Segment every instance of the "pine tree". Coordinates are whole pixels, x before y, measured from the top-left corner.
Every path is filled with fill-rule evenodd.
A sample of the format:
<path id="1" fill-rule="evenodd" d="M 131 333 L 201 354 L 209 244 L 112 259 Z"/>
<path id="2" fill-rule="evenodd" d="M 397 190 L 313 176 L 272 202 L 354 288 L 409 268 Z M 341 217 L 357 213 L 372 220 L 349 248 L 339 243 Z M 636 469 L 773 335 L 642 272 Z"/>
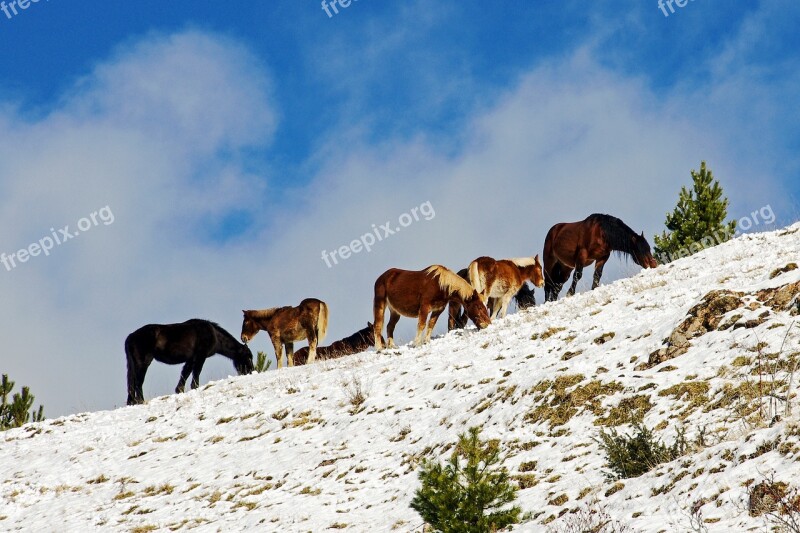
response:
<path id="1" fill-rule="evenodd" d="M 0 383 L 0 431 L 19 427 L 31 421 L 38 422 L 44 420 L 43 409 L 41 405 L 37 411 L 30 412 L 34 402 L 34 396 L 31 395 L 28 387 L 23 387 L 21 393 L 14 394 L 9 404 L 8 398 L 14 388 L 15 382 L 9 380 L 7 375 L 3 374 Z"/>
<path id="2" fill-rule="evenodd" d="M 498 465 L 501 461 L 498 441 L 482 442 L 479 437 L 480 429 L 474 426 L 467 434 L 459 435 L 459 442 L 446 465 L 425 460 L 418 477 L 422 483 L 410 505 L 435 531 L 443 533 L 487 533 L 497 531 L 520 521 L 521 510 L 518 506 L 508 507 L 516 499 L 517 487 L 510 483 L 508 472 L 504 467 Z"/>
<path id="3" fill-rule="evenodd" d="M 723 190 L 703 161 L 699 172 L 692 170 L 693 187 L 691 191 L 682 186 L 677 205 L 671 214 L 667 214 L 666 221 L 667 232 L 655 236 L 655 253 L 660 262 L 666 263 L 672 260 L 691 255 L 703 249 L 728 240 L 734 235 L 737 221 L 723 222 L 727 216 L 728 200 L 723 194 Z"/>

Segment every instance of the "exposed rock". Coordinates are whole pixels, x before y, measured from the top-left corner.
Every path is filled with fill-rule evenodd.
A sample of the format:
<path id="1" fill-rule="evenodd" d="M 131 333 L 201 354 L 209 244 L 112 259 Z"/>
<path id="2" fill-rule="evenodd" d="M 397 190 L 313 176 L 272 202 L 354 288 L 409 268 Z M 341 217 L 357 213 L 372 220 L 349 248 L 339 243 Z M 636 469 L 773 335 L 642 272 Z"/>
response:
<path id="1" fill-rule="evenodd" d="M 758 291 L 756 294 L 756 298 L 765 305 L 771 307 L 775 312 L 789 311 L 795 316 L 798 312 L 798 305 L 800 305 L 800 298 L 797 296 L 800 295 L 800 280 L 780 287 Z"/>
<path id="2" fill-rule="evenodd" d="M 688 316 L 671 334 L 667 341 L 667 346 L 651 353 L 647 363 L 637 366 L 634 370 L 645 370 L 686 353 L 690 346 L 690 340 L 718 328 L 724 315 L 743 306 L 742 298 L 745 293 L 725 290 L 715 290 L 706 294 L 701 302 L 692 307 L 688 312 Z"/>
<path id="3" fill-rule="evenodd" d="M 754 486 L 750 492 L 748 504 L 748 508 L 750 516 L 759 516 L 768 513 L 773 513 L 779 515 L 796 515 L 800 510 L 800 497 L 795 489 L 790 488 L 788 484 L 783 482 L 764 481 Z"/>
<path id="4" fill-rule="evenodd" d="M 640 371 L 648 369 L 686 353 L 691 345 L 690 341 L 710 331 L 745 328 L 750 329 L 759 326 L 769 318 L 771 310 L 767 309 L 756 318 L 740 322 L 743 315 L 736 314 L 723 323 L 723 317 L 735 309 L 741 308 L 746 305 L 742 300 L 746 293 L 726 290 L 715 290 L 706 294 L 701 301 L 689 310 L 687 318 L 677 326 L 665 341 L 666 345 L 650 354 L 647 362 L 636 365 L 635 370 Z M 774 288 L 761 290 L 755 293 L 756 301 L 747 305 L 746 309 L 753 311 L 765 305 L 776 312 L 788 312 L 792 315 L 800 315 L 800 281 Z"/>
<path id="5" fill-rule="evenodd" d="M 770 275 L 770 279 L 773 279 L 781 274 L 789 272 L 797 269 L 798 267 L 797 263 L 792 262 L 781 268 L 775 269 Z"/>

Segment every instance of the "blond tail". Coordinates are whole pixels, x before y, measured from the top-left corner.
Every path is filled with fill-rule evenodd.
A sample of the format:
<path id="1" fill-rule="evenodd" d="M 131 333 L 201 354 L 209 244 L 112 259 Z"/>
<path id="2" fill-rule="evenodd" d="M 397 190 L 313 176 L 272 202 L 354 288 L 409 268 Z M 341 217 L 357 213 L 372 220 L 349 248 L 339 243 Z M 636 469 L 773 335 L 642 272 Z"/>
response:
<path id="1" fill-rule="evenodd" d="M 477 260 L 470 263 L 468 270 L 469 278 L 471 286 L 480 294 L 482 294 L 484 290 L 485 280 L 481 277 L 479 266 Z"/>
<path id="2" fill-rule="evenodd" d="M 322 343 L 327 333 L 328 319 L 328 307 L 325 302 L 321 302 L 318 317 L 317 324 L 317 328 L 318 344 Z"/>

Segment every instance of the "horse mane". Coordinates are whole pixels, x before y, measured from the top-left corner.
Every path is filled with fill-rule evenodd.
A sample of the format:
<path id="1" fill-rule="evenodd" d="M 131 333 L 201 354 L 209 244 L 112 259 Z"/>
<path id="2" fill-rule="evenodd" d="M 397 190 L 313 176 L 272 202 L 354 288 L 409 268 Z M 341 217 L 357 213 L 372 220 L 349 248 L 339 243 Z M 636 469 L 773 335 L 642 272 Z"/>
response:
<path id="1" fill-rule="evenodd" d="M 249 310 L 245 312 L 249 317 L 259 319 L 268 319 L 272 317 L 277 312 L 283 308 L 277 307 L 273 308 L 258 310 Z"/>
<path id="2" fill-rule="evenodd" d="M 475 290 L 470 283 L 465 280 L 445 267 L 440 265 L 433 265 L 425 269 L 425 272 L 436 277 L 438 281 L 440 289 L 449 293 L 455 293 L 463 299 L 467 299 L 471 297 Z"/>
<path id="3" fill-rule="evenodd" d="M 237 344 L 241 344 L 233 335 L 223 328 L 216 322 L 205 320 L 214 328 L 215 332 L 221 335 L 227 339 L 236 343 Z"/>
<path id="4" fill-rule="evenodd" d="M 586 222 L 595 222 L 600 226 L 604 233 L 609 245 L 612 250 L 630 255 L 636 257 L 637 248 L 635 243 L 637 239 L 631 239 L 631 237 L 639 237 L 639 235 L 628 226 L 619 218 L 606 214 L 593 214 L 586 218 Z"/>
<path id="5" fill-rule="evenodd" d="M 524 267 L 533 266 L 537 264 L 536 257 L 524 257 L 520 258 L 515 258 L 507 259 L 519 267 Z"/>

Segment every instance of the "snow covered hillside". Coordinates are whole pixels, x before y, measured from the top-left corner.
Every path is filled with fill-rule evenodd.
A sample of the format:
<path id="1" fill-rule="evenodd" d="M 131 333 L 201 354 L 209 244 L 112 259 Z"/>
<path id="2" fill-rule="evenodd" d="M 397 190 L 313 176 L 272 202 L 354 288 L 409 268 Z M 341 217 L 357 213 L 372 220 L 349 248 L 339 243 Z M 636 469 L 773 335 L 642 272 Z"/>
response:
<path id="1" fill-rule="evenodd" d="M 60 418 L 0 434 L 0 530 L 21 531 L 329 531 L 422 531 L 422 521 L 408 505 L 418 484 L 416 470 L 419 459 L 429 453 L 445 458 L 457 435 L 471 426 L 483 426 L 483 438 L 498 438 L 509 455 L 505 464 L 522 488 L 518 502 L 529 515 L 518 531 L 559 531 L 575 509 L 600 508 L 635 531 L 690 531 L 698 516 L 709 531 L 763 530 L 765 518 L 748 513 L 748 493 L 766 477 L 800 486 L 800 398 L 793 399 L 794 417 L 784 414 L 788 370 L 800 359 L 800 319 L 797 315 L 800 271 L 790 266 L 800 260 L 800 223 L 775 233 L 746 235 L 712 249 L 592 291 L 509 316 L 481 332 L 471 329 L 435 339 L 428 346 L 378 354 L 371 352 L 339 360 L 215 382 L 190 393 L 153 399 L 147 405 Z M 603 454 L 595 440 L 603 428 L 627 432 L 638 416 L 667 443 L 683 428 L 693 447 L 688 454 L 636 478 L 609 482 Z M 96 376 L 119 381 L 123 398 L 123 376 Z"/>

